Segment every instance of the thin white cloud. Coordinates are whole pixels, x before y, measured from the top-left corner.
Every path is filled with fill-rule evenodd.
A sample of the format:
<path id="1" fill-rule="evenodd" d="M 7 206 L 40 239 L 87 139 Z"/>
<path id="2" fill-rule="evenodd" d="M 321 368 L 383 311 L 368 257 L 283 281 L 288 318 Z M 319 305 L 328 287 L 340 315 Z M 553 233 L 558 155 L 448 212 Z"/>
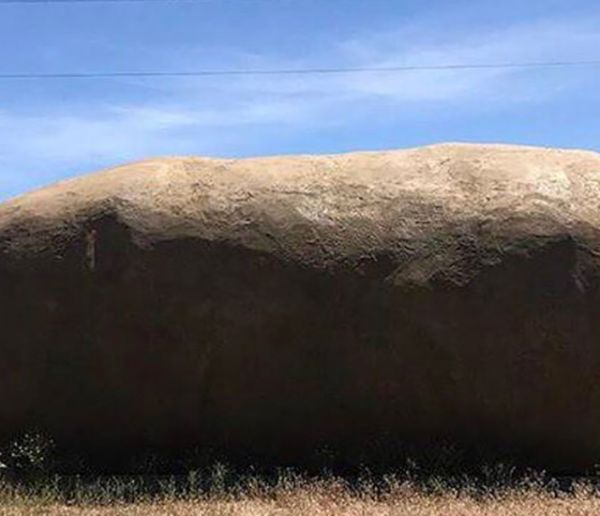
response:
<path id="1" fill-rule="evenodd" d="M 345 125 L 388 115 L 391 106 L 407 112 L 445 103 L 459 105 L 464 111 L 481 109 L 482 104 L 495 110 L 519 102 L 543 102 L 573 89 L 590 78 L 583 69 L 576 75 L 564 70 L 526 69 L 476 70 L 300 76 L 255 76 L 202 79 L 160 79 L 144 90 L 143 100 L 124 99 L 110 105 L 94 103 L 59 112 L 52 109 L 35 114 L 18 113 L 0 105 L 0 162 L 5 170 L 26 170 L 31 163 L 77 166 L 82 163 L 119 161 L 148 155 L 193 153 L 218 154 L 229 151 L 236 143 L 270 137 L 281 131 L 300 133 L 327 125 Z M 435 24 L 406 26 L 384 34 L 362 34 L 344 41 L 334 42 L 322 51 L 322 57 L 309 59 L 264 55 L 233 54 L 231 49 L 222 52 L 230 56 L 231 68 L 293 68 L 333 66 L 366 67 L 591 59 L 600 42 L 600 20 L 543 20 L 519 25 L 468 33 L 463 29 L 439 31 Z M 193 58 L 179 62 L 179 68 L 196 69 Z M 129 84 L 149 84 L 131 80 Z"/>

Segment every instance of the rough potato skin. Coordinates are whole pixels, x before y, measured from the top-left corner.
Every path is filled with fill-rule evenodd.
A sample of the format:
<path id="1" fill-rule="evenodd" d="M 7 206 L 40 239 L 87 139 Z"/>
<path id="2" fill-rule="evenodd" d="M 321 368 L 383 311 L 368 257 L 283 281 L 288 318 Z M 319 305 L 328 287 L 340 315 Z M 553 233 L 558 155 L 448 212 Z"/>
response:
<path id="1" fill-rule="evenodd" d="M 323 444 L 353 455 L 372 442 L 431 442 L 442 438 L 466 444 L 494 445 L 549 468 L 579 471 L 600 461 L 600 155 L 592 152 L 495 145 L 446 144 L 401 151 L 243 159 L 168 158 L 144 161 L 76 178 L 0 204 L 0 437 L 7 438 L 31 427 L 45 431 L 57 440 L 114 460 L 128 450 L 150 446 L 173 452 L 197 445 L 277 461 L 299 461 Z"/>

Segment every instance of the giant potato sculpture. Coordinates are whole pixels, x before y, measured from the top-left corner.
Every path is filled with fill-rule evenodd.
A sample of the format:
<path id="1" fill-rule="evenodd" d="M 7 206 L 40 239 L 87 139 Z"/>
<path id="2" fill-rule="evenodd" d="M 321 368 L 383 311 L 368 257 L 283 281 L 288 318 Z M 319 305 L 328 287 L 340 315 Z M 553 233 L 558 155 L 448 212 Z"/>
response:
<path id="1" fill-rule="evenodd" d="M 352 455 L 378 439 L 422 443 L 444 438 L 466 444 L 494 444 L 555 468 L 582 469 L 600 460 L 600 155 L 588 152 L 504 146 L 442 145 L 410 150 L 342 155 L 243 159 L 172 158 L 145 161 L 70 180 L 0 204 L 0 437 L 8 438 L 30 428 L 42 429 L 58 441 L 109 457 L 148 445 L 172 452 L 192 446 L 205 446 L 271 460 L 295 461 L 324 443 Z"/>

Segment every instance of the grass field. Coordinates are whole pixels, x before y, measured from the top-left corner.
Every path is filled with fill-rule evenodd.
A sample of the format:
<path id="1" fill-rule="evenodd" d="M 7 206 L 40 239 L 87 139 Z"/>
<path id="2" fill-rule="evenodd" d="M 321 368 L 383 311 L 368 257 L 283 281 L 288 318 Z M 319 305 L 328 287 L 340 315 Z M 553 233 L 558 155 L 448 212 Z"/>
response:
<path id="1" fill-rule="evenodd" d="M 182 468 L 160 462 L 157 455 L 140 460 L 129 475 L 112 476 L 102 475 L 79 461 L 65 461 L 64 456 L 55 452 L 51 441 L 40 436 L 29 434 L 0 449 L 0 514 L 95 515 L 186 515 L 295 516 L 472 515 L 577 515 L 600 514 L 600 479 L 595 475 L 584 481 L 557 477 L 513 466 L 514 462 L 501 460 L 469 462 L 461 452 L 452 446 L 437 446 L 418 460 L 406 457 L 393 461 L 391 467 L 374 471 L 363 466 L 351 471 L 325 465 L 331 458 L 329 454 L 323 454 L 325 462 L 313 469 L 255 468 L 240 465 L 228 467 L 218 460 L 200 458 Z M 66 474 L 68 464 L 78 474 Z M 188 462 L 195 455 L 191 452 L 185 455 Z"/>
<path id="2" fill-rule="evenodd" d="M 0 514 L 97 515 L 121 514 L 126 515 L 152 515 L 156 514 L 185 515 L 193 514 L 208 515 L 279 516 L 372 515 L 508 515 L 577 515 L 600 514 L 600 495 L 591 485 L 574 484 L 565 489 L 556 489 L 537 480 L 523 480 L 518 484 L 507 487 L 484 488 L 467 482 L 457 488 L 441 481 L 431 480 L 426 484 L 386 477 L 374 483 L 372 479 L 364 479 L 352 484 L 339 478 L 306 478 L 286 473 L 270 483 L 253 477 L 239 478 L 236 484 L 225 486 L 222 477 L 213 474 L 209 488 L 199 488 L 199 478 L 191 476 L 183 483 L 170 479 L 161 480 L 149 491 L 147 485 L 133 478 L 117 478 L 99 479 L 93 482 L 70 481 L 68 486 L 59 478 L 34 483 L 28 487 L 5 481 L 0 485 Z"/>

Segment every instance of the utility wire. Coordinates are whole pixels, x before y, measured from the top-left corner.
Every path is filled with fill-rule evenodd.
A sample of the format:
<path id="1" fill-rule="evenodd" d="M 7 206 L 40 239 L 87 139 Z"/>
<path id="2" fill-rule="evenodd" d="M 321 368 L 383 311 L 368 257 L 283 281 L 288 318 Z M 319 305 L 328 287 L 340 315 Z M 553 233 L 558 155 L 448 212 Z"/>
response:
<path id="1" fill-rule="evenodd" d="M 204 77 L 219 76 L 302 75 L 355 74 L 418 71 L 486 70 L 495 69 L 514 69 L 600 66 L 600 60 L 573 60 L 571 61 L 520 62 L 488 63 L 462 64 L 414 65 L 379 67 L 319 68 L 277 69 L 246 69 L 212 70 L 168 71 L 119 71 L 75 72 L 32 72 L 0 73 L 0 80 L 32 79 L 37 80 L 63 79 L 124 78 L 135 78 Z"/>
<path id="2" fill-rule="evenodd" d="M 206 3 L 212 0 L 0 0 L 0 4 L 27 4 L 46 3 L 50 4 L 61 3 L 81 3 L 79 4 L 92 3 L 109 2 L 118 3 L 141 2 L 166 2 L 171 3 L 194 2 L 201 2 Z"/>
<path id="3" fill-rule="evenodd" d="M 159 2 L 168 3 L 207 3 L 211 2 L 214 3 L 218 0 L 0 0 L 0 5 L 5 4 L 48 4 L 71 3 L 79 4 L 94 3 L 121 3 L 144 2 L 155 3 Z M 243 0 L 247 2 L 248 0 Z"/>

